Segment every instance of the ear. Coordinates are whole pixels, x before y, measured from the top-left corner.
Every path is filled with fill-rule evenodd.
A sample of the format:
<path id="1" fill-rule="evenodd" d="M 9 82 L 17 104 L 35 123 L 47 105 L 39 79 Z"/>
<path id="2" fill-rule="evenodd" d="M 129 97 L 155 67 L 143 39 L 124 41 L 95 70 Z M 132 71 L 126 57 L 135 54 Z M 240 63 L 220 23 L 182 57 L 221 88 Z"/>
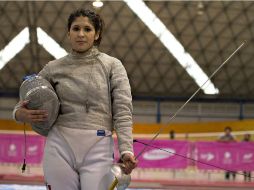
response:
<path id="1" fill-rule="evenodd" d="M 95 35 L 95 40 L 98 40 L 100 32 L 99 30 Z"/>
<path id="2" fill-rule="evenodd" d="M 70 38 L 70 32 L 68 30 L 67 36 L 69 40 Z"/>

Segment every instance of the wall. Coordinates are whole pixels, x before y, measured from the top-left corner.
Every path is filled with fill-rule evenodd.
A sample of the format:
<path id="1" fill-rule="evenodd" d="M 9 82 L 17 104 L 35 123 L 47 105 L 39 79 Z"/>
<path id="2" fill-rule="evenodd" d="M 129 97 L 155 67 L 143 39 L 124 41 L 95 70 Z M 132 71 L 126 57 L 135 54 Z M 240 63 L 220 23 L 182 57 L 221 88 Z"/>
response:
<path id="1" fill-rule="evenodd" d="M 219 132 L 223 131 L 224 127 L 228 125 L 232 127 L 234 131 L 254 131 L 254 123 L 252 119 L 254 119 L 254 103 L 249 103 L 243 104 L 228 102 L 223 103 L 203 102 L 191 102 L 169 123 L 170 119 L 183 104 L 185 102 L 173 102 L 165 101 L 161 102 L 153 101 L 133 101 L 134 113 L 133 111 L 134 127 L 134 133 L 139 134 L 151 134 L 156 133 L 161 126 L 166 125 L 162 133 L 167 134 L 171 129 L 178 133 L 192 133 L 215 132 Z M 12 110 L 18 100 L 17 98 L 0 98 L 0 129 L 9 130 L 19 130 L 23 129 L 23 124 L 18 124 L 12 120 Z"/>

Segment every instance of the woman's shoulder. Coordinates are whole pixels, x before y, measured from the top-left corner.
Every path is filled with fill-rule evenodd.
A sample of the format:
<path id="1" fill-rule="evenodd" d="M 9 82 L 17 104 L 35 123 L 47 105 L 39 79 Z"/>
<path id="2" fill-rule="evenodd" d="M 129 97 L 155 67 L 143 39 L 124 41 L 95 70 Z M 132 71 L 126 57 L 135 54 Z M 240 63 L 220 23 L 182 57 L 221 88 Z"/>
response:
<path id="1" fill-rule="evenodd" d="M 100 52 L 99 57 L 100 60 L 105 63 L 110 63 L 108 64 L 112 63 L 110 64 L 115 63 L 121 63 L 121 61 L 117 58 L 102 52 Z"/>
<path id="2" fill-rule="evenodd" d="M 45 66 L 51 67 L 55 67 L 59 65 L 60 64 L 66 63 L 68 58 L 67 59 L 68 55 L 65 56 L 54 60 L 49 61 Z"/>

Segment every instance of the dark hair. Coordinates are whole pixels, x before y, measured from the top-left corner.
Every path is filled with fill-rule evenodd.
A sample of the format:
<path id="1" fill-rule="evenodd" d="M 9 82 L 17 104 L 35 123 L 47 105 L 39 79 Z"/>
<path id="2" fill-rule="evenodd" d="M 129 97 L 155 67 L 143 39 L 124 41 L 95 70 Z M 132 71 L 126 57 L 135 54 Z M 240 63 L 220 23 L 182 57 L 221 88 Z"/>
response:
<path id="1" fill-rule="evenodd" d="M 73 22 L 74 22 L 76 18 L 81 16 L 85 17 L 89 17 L 88 18 L 93 25 L 95 29 L 95 32 L 98 33 L 99 31 L 99 37 L 98 39 L 94 41 L 94 45 L 95 45 L 99 46 L 102 39 L 102 34 L 104 27 L 104 22 L 100 16 L 100 15 L 92 11 L 87 9 L 81 9 L 83 8 L 76 10 L 70 14 L 69 18 L 68 19 L 68 31 L 70 31 L 71 26 Z"/>
<path id="2" fill-rule="evenodd" d="M 228 126 L 227 125 L 224 129 L 225 132 L 227 130 L 232 131 L 232 128 Z"/>

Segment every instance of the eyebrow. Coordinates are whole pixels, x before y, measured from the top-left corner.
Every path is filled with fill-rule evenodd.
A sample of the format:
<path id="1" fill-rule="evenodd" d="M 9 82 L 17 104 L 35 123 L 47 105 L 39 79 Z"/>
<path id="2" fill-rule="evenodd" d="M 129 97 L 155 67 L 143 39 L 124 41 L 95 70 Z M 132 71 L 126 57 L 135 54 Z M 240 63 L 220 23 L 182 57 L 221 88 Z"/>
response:
<path id="1" fill-rule="evenodd" d="M 81 27 L 79 26 L 84 27 L 92 27 L 92 25 L 87 25 L 89 24 L 82 25 L 82 26 L 78 24 L 74 24 L 73 26 L 77 26 Z"/>

